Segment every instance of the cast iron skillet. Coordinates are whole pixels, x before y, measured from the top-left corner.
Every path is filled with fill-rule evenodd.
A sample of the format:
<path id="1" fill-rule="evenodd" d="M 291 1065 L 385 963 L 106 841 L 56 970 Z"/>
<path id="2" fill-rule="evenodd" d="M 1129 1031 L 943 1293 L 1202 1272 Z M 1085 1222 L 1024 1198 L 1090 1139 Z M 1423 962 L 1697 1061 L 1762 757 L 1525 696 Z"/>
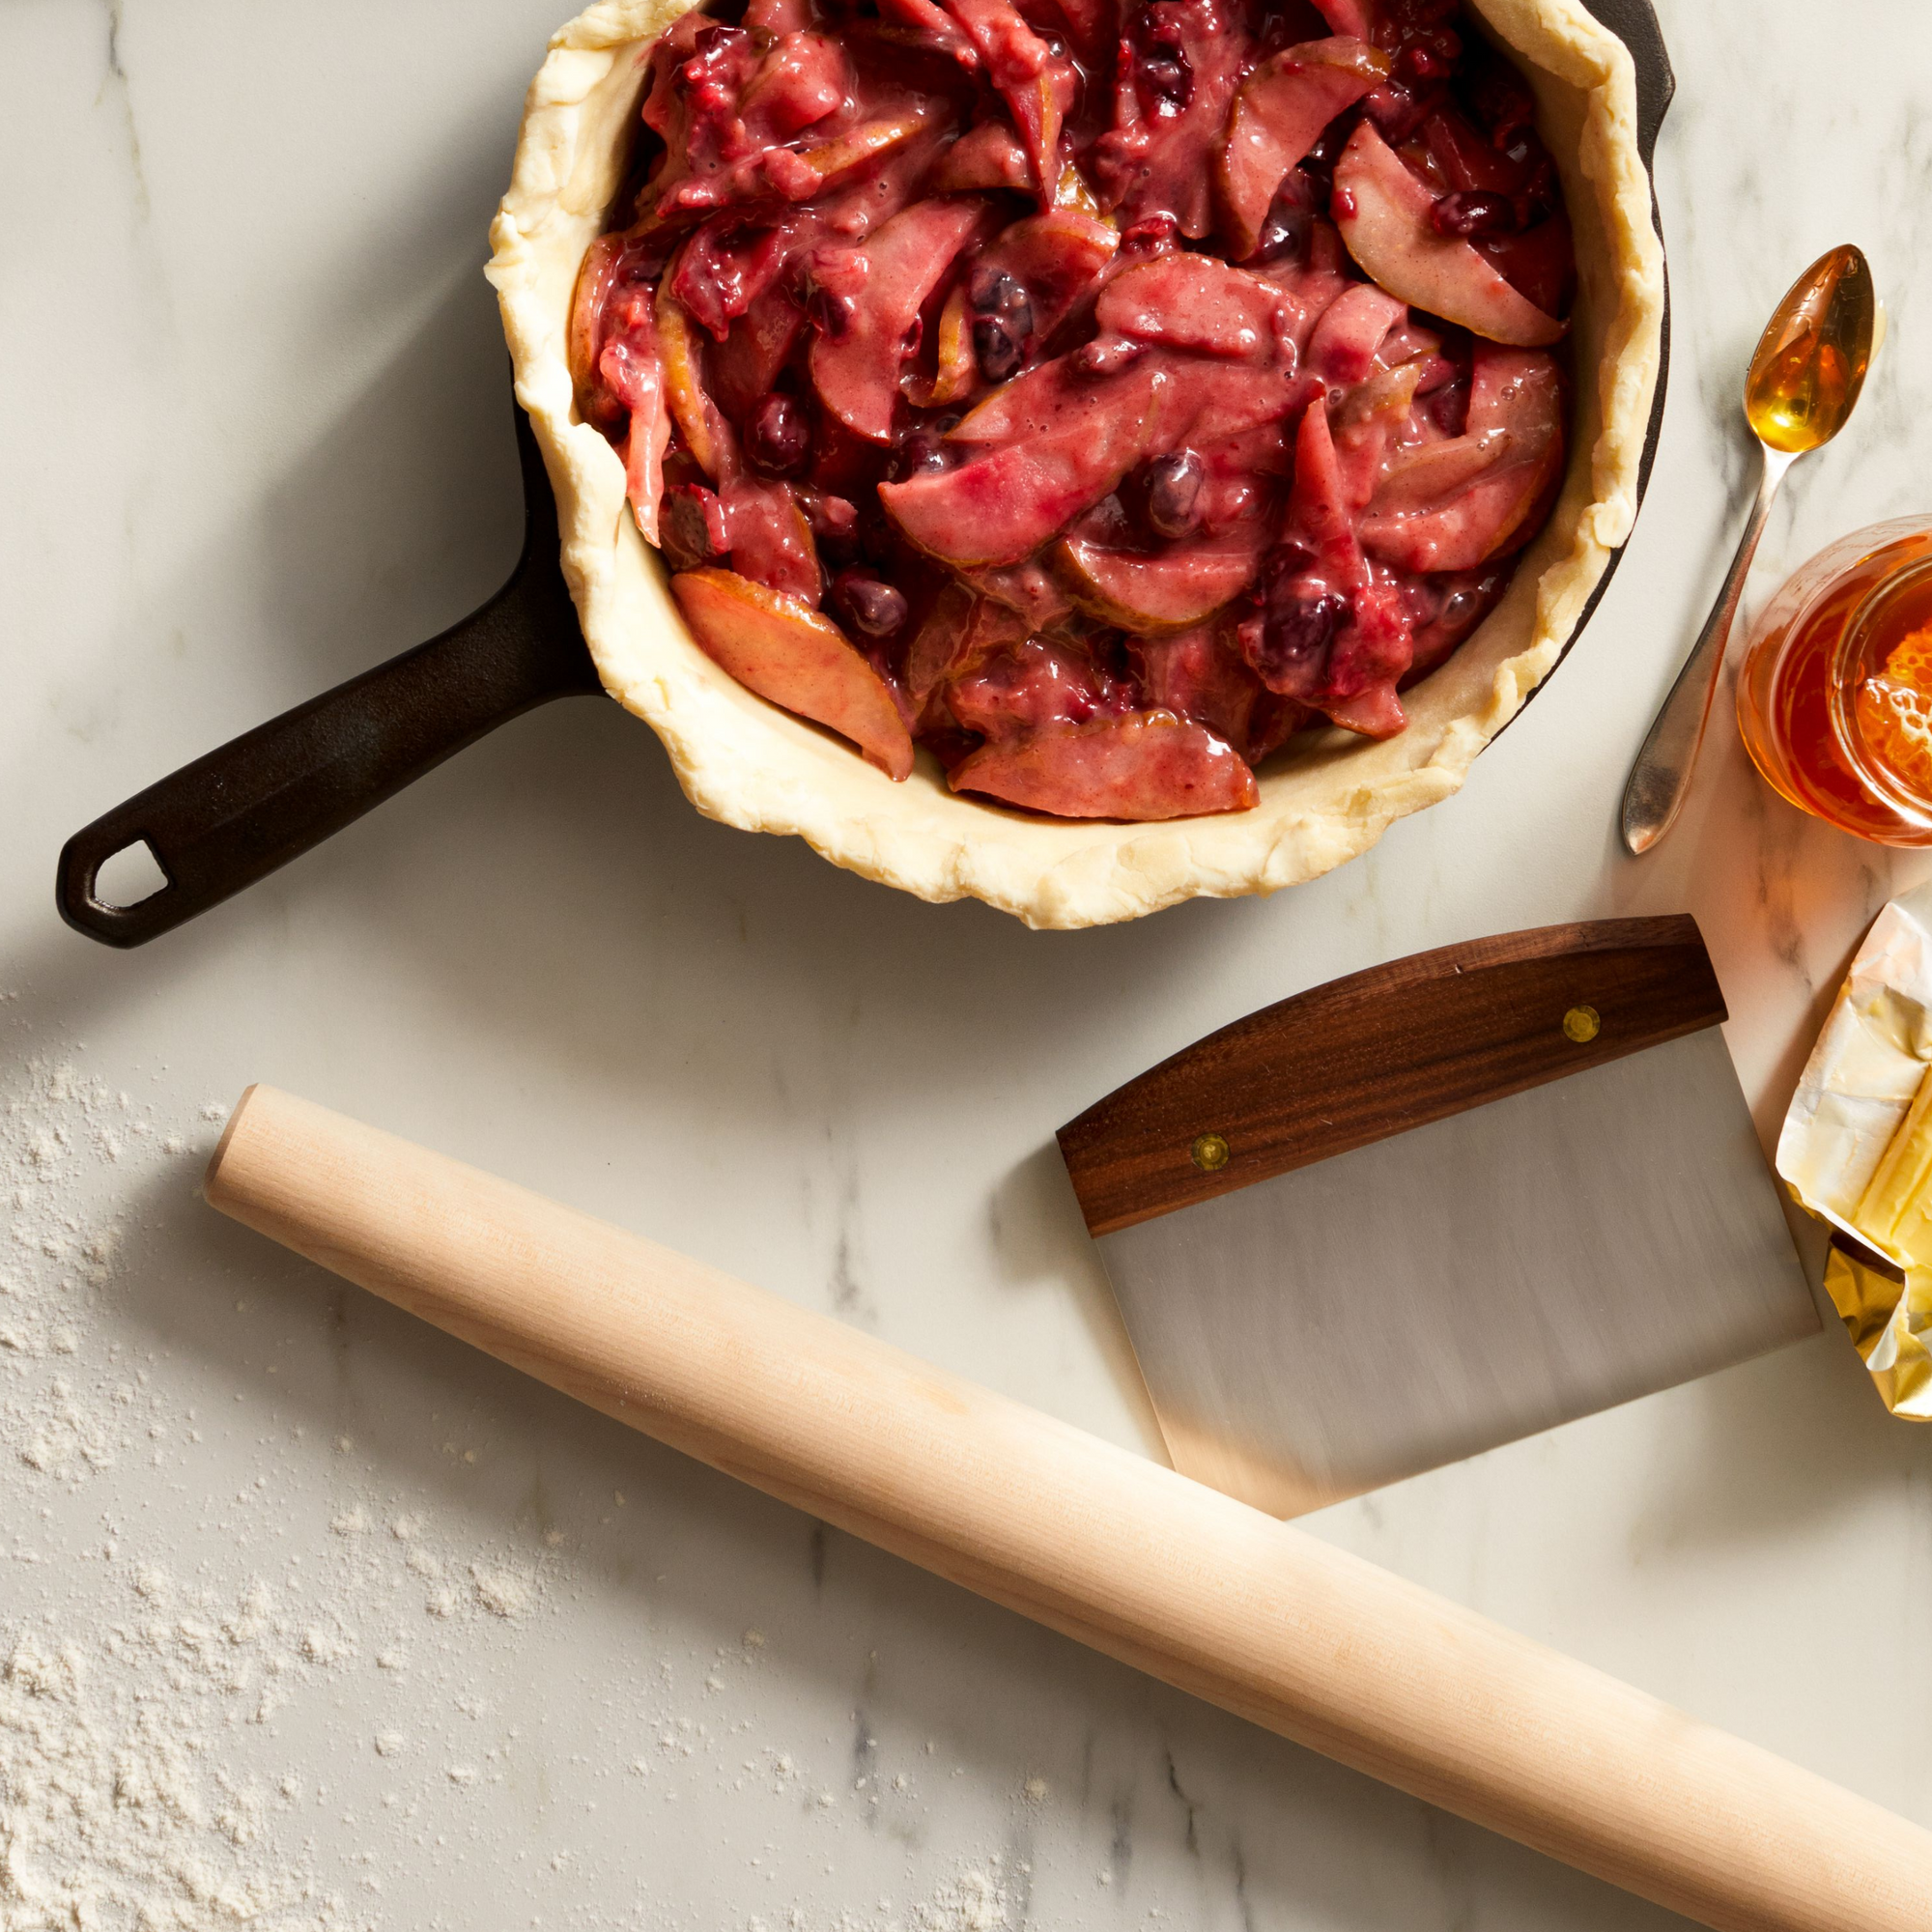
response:
<path id="1" fill-rule="evenodd" d="M 136 795 L 72 836 L 59 857 L 56 902 L 72 927 L 107 945 L 128 949 L 167 932 L 300 855 L 505 721 L 549 700 L 603 691 L 559 569 L 555 506 L 534 436 L 519 409 L 516 426 L 526 513 L 522 554 L 507 582 L 484 606 L 443 633 L 226 744 Z M 1585 0 L 1592 14 L 1622 38 L 1633 53 L 1638 93 L 1638 146 L 1647 170 L 1675 82 L 1651 0 Z M 136 904 L 112 906 L 96 893 L 97 874 L 109 858 L 143 841 L 150 848 L 167 882 Z M 1662 414 L 1670 338 L 1667 300 L 1662 359 L 1639 478 L 1639 498 L 1648 482 Z M 1618 551 L 1571 636 L 1573 644 L 1608 584 Z"/>

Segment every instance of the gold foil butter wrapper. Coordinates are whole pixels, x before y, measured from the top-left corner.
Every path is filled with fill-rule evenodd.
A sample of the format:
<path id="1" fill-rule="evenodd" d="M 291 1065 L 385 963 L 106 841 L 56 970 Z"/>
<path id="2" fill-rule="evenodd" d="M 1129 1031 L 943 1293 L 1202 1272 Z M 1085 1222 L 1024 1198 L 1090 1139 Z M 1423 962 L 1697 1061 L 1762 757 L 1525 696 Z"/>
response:
<path id="1" fill-rule="evenodd" d="M 1801 1206 L 1835 1229 L 1824 1285 L 1889 1412 L 1912 1420 L 1932 1421 L 1932 887 L 1887 904 L 1861 945 L 1801 1077 L 1780 1132 L 1775 1165 Z"/>

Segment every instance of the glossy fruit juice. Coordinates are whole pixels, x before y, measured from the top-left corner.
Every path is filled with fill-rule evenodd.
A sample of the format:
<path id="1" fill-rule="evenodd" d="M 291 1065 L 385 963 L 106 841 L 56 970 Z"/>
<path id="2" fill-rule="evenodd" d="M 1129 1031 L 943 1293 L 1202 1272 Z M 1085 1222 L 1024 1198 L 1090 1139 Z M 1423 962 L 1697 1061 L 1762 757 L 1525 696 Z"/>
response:
<path id="1" fill-rule="evenodd" d="M 1741 672 L 1737 696 L 1741 736 L 1759 772 L 1787 801 L 1857 837 L 1898 846 L 1932 845 L 1932 520 L 1914 518 L 1874 526 L 1842 539 L 1804 565 L 1774 598 L 1755 628 Z"/>

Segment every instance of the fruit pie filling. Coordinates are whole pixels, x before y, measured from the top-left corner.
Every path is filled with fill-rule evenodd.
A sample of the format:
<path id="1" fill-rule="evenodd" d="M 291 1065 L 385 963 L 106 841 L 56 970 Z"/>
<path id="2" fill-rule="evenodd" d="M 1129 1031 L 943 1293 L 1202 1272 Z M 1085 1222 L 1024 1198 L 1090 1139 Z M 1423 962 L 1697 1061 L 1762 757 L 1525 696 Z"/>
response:
<path id="1" fill-rule="evenodd" d="M 1565 382 L 1553 356 L 1575 282 L 1570 231 L 1525 82 L 1444 0 L 749 0 L 742 14 L 687 14 L 652 47 L 628 223 L 595 242 L 581 271 L 569 336 L 580 411 L 624 456 L 631 506 L 701 648 L 754 694 L 841 734 L 895 780 L 929 747 L 957 791 L 1040 813 L 1140 821 L 1243 809 L 1258 801 L 1253 767 L 1302 728 L 1328 723 L 1374 739 L 1404 730 L 1403 689 L 1442 663 L 1502 596 L 1518 554 L 1545 521 L 1563 471 Z"/>

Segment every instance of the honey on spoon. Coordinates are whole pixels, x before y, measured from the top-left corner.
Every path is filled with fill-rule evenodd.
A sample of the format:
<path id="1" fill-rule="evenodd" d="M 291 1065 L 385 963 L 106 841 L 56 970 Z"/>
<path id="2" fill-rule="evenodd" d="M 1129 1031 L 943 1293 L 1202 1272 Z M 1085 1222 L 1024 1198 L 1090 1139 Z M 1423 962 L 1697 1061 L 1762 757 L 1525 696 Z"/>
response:
<path id="1" fill-rule="evenodd" d="M 1767 326 L 1752 357 L 1746 384 L 1746 415 L 1761 448 L 1761 477 L 1753 507 L 1719 598 L 1632 768 L 1623 800 L 1621 832 L 1633 855 L 1650 850 L 1673 825 L 1686 796 L 1748 570 L 1776 494 L 1792 463 L 1836 437 L 1856 406 L 1875 344 L 1878 317 L 1870 270 L 1860 248 L 1846 243 L 1824 254 L 1789 290 Z"/>

